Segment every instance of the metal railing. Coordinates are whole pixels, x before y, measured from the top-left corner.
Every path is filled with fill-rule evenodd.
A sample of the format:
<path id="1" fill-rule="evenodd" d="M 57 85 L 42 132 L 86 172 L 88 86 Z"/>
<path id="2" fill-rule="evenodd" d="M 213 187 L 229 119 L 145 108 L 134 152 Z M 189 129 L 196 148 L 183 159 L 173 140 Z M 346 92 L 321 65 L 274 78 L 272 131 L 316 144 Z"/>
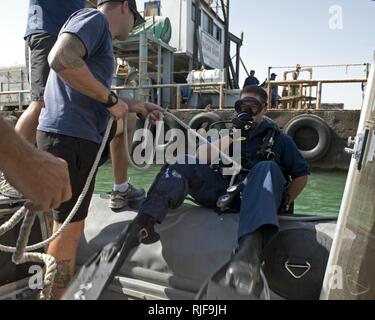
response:
<path id="1" fill-rule="evenodd" d="M 278 98 L 279 103 L 276 109 L 296 109 L 301 110 L 304 105 L 307 101 L 308 105 L 305 104 L 308 108 L 312 108 L 312 100 L 316 101 L 315 107 L 318 111 L 321 107 L 321 103 L 323 84 L 367 83 L 367 79 L 342 79 L 340 80 L 303 80 L 281 81 L 272 81 L 268 82 L 267 93 L 268 91 L 268 104 L 272 110 L 272 90 L 274 87 L 283 86 L 284 88 L 288 88 L 288 95 Z M 160 89 L 171 88 L 176 89 L 176 103 L 174 107 L 178 110 L 181 109 L 182 99 L 182 88 L 209 88 L 217 91 L 219 95 L 219 110 L 224 110 L 225 98 L 225 93 L 226 83 L 222 82 L 217 82 L 215 83 L 200 83 L 190 84 L 186 83 L 176 84 L 160 84 L 134 87 L 126 86 L 113 86 L 112 89 L 117 92 L 122 91 L 138 91 L 140 92 L 145 89 L 157 89 L 160 93 Z M 21 111 L 23 108 L 23 95 L 30 93 L 30 90 L 16 90 L 14 91 L 0 91 L 0 97 L 4 95 L 18 95 L 18 106 Z M 304 90 L 308 88 L 313 88 L 316 87 L 316 96 L 311 96 L 304 95 Z M 293 87 L 298 88 L 298 95 L 290 96 L 289 93 Z"/>
<path id="2" fill-rule="evenodd" d="M 13 95 L 18 97 L 18 101 L 17 104 L 19 108 L 19 110 L 22 110 L 23 108 L 23 102 L 25 101 L 24 96 L 25 95 L 30 93 L 30 90 L 15 90 L 13 91 L 0 91 L 0 102 L 2 96 L 11 96 Z M 3 103 L 5 103 L 6 102 L 1 102 L 0 104 Z M 8 105 L 11 102 L 7 102 Z"/>
<path id="3" fill-rule="evenodd" d="M 123 90 L 127 91 L 127 90 L 131 91 L 138 90 L 140 91 L 146 89 L 159 89 L 172 88 L 176 89 L 176 104 L 175 106 L 177 110 L 181 109 L 181 105 L 182 97 L 181 93 L 183 88 L 189 87 L 190 88 L 209 88 L 213 89 L 218 90 L 219 96 L 219 110 L 224 110 L 225 95 L 225 91 L 226 83 L 224 82 L 218 82 L 216 83 L 202 83 L 190 84 L 186 83 L 178 84 L 161 84 L 142 86 L 135 87 L 123 86 L 118 86 L 112 87 L 112 90 L 118 92 Z"/>
<path id="4" fill-rule="evenodd" d="M 172 88 L 176 89 L 176 109 L 181 109 L 182 88 L 186 87 L 193 88 L 209 88 L 214 89 L 218 91 L 220 97 L 219 102 L 219 109 L 222 110 L 224 109 L 225 94 L 224 90 L 227 84 L 223 82 L 213 83 L 189 84 L 187 83 L 179 84 L 167 84 L 151 85 L 134 87 L 126 86 L 113 86 L 112 89 L 118 93 L 118 92 L 123 90 L 127 91 L 135 91 L 133 90 L 139 91 L 143 89 L 155 89 Z M 6 91 L 0 92 L 0 97 L 4 95 L 18 95 L 18 102 L 17 104 L 20 110 L 21 110 L 23 106 L 22 103 L 24 94 L 30 93 L 30 90 L 18 90 L 16 91 Z"/>
<path id="5" fill-rule="evenodd" d="M 367 79 L 341 79 L 337 80 L 301 80 L 279 81 L 272 81 L 268 82 L 267 92 L 268 94 L 268 104 L 272 110 L 272 89 L 276 87 L 282 86 L 283 90 L 287 90 L 287 95 L 281 96 L 281 98 L 277 98 L 279 102 L 275 109 L 296 109 L 300 110 L 304 106 L 308 108 L 312 108 L 312 101 L 315 100 L 316 102 L 315 107 L 317 110 L 321 109 L 321 102 L 322 96 L 323 84 L 365 83 L 367 83 Z M 314 97 L 312 93 L 314 86 L 316 89 L 316 94 Z M 305 94 L 308 88 L 310 92 L 309 96 Z M 295 94 L 290 95 L 293 90 Z"/>

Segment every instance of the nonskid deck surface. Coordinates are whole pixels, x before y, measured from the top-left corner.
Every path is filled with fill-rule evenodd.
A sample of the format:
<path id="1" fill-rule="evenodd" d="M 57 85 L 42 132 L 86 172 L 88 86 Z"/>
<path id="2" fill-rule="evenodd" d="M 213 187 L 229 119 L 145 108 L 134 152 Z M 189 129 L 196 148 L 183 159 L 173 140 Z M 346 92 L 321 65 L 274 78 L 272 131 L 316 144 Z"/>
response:
<path id="1" fill-rule="evenodd" d="M 156 297 L 170 299 L 181 299 L 194 297 L 208 277 L 228 260 L 237 243 L 237 234 L 239 215 L 233 214 L 219 215 L 212 210 L 185 203 L 178 210 L 170 210 L 163 223 L 155 226 L 155 230 L 160 234 L 160 241 L 150 245 L 141 245 L 133 250 L 118 272 L 113 282 L 104 292 L 103 297 L 110 299 L 126 299 L 130 296 L 123 295 L 122 292 L 133 292 L 130 297 L 137 297 L 149 292 L 151 297 Z M 112 211 L 108 206 L 109 200 L 99 195 L 94 195 L 91 202 L 83 236 L 80 243 L 77 256 L 77 263 L 78 267 L 84 264 L 97 252 L 110 242 L 116 239 L 118 235 L 134 218 L 137 214 L 136 210 L 127 207 L 120 210 Z M 327 239 L 333 238 L 336 221 L 329 218 L 319 217 L 312 217 L 319 220 L 313 223 L 317 234 Z M 306 216 L 297 215 L 293 217 L 280 217 L 280 230 L 287 228 L 300 228 L 311 223 L 305 220 Z M 0 213 L 5 213 L 4 218 L 22 206 L 23 200 L 11 199 L 0 197 Z"/>
<path id="2" fill-rule="evenodd" d="M 132 279 L 151 285 L 161 285 L 176 290 L 193 293 L 197 293 L 206 279 L 225 262 L 228 260 L 237 243 L 238 214 L 219 215 L 212 210 L 189 204 L 183 204 L 178 210 L 170 210 L 162 224 L 156 225 L 155 229 L 160 235 L 161 240 L 151 245 L 141 245 L 132 251 L 125 263 L 121 267 L 114 282 L 116 286 L 121 286 L 122 279 Z M 89 214 L 86 221 L 84 233 L 79 246 L 77 260 L 78 265 L 83 265 L 94 254 L 108 243 L 114 240 L 124 227 L 132 221 L 138 212 L 128 208 L 115 212 L 108 208 L 108 199 L 103 199 L 98 195 L 94 195 L 89 210 Z M 326 219 L 316 222 L 316 231 L 333 238 L 336 220 Z M 297 219 L 284 219 L 280 221 L 281 228 L 289 228 L 295 224 Z M 300 226 L 308 222 L 303 222 L 303 217 L 297 216 L 301 221 L 296 222 Z"/>

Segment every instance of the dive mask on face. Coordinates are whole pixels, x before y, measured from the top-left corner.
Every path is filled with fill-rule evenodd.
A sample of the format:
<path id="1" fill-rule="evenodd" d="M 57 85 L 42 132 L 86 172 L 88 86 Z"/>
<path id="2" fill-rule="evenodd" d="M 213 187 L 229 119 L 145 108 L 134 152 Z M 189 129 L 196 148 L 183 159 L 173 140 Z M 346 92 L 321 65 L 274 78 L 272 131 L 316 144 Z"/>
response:
<path id="1" fill-rule="evenodd" d="M 234 128 L 239 129 L 245 132 L 249 132 L 255 129 L 256 125 L 255 121 L 254 121 L 253 117 L 257 116 L 264 108 L 264 103 L 263 103 L 252 97 L 246 97 L 235 102 L 235 109 L 237 113 L 236 117 L 232 121 Z"/>
<path id="2" fill-rule="evenodd" d="M 251 117 L 258 115 L 263 109 L 265 104 L 261 102 L 255 98 L 251 97 L 246 97 L 244 98 L 236 101 L 235 105 L 235 109 L 238 114 L 244 112 L 248 113 Z"/>

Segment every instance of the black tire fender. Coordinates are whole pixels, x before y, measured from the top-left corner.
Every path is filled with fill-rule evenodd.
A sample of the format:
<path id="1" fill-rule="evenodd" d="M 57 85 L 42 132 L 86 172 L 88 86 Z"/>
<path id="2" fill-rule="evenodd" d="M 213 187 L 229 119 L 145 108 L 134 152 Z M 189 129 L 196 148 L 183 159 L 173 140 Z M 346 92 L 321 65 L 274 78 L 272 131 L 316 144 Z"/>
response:
<path id="1" fill-rule="evenodd" d="M 189 127 L 194 130 L 199 130 L 202 126 L 203 124 L 207 123 L 208 125 L 209 126 L 214 123 L 222 120 L 220 116 L 214 112 L 202 112 L 193 117 L 189 123 Z M 214 127 L 218 129 L 218 130 L 226 128 L 225 124 L 218 124 L 217 128 L 216 126 Z"/>
<path id="2" fill-rule="evenodd" d="M 331 145 L 331 130 L 327 124 L 323 119 L 318 116 L 309 114 L 304 114 L 296 117 L 290 120 L 284 128 L 284 132 L 290 136 L 296 143 L 299 150 L 305 159 L 311 161 L 316 161 L 324 157 L 328 151 Z M 305 127 L 309 127 L 315 131 L 318 137 L 318 143 L 312 149 L 308 150 L 302 150 L 296 141 L 296 137 L 297 131 Z"/>

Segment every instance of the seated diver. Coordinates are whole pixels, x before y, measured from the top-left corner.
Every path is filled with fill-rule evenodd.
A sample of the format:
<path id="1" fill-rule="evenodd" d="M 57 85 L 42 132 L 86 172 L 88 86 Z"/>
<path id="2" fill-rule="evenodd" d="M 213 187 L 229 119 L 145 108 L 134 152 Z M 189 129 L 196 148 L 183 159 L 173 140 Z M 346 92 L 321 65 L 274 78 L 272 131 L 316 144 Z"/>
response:
<path id="1" fill-rule="evenodd" d="M 234 289 L 241 279 L 243 268 L 247 268 L 247 274 L 251 273 L 252 283 L 251 287 L 254 295 L 259 297 L 263 287 L 260 271 L 261 267 L 260 256 L 263 248 L 278 231 L 278 210 L 284 205 L 289 206 L 297 197 L 305 187 L 309 170 L 308 165 L 289 136 L 279 131 L 273 121 L 264 118 L 267 108 L 267 93 L 261 88 L 257 86 L 247 86 L 242 90 L 240 99 L 236 104 L 236 110 L 238 114 L 246 114 L 253 124 L 246 140 L 241 139 L 241 162 L 245 163 L 246 169 L 242 186 L 241 197 L 235 198 L 236 205 L 239 209 L 238 246 L 234 252 L 228 265 L 227 276 L 232 277 L 230 281 Z M 210 165 L 198 164 L 180 164 L 165 165 L 157 176 L 131 227 L 134 246 L 139 241 L 143 243 L 153 243 L 159 239 L 158 235 L 154 230 L 154 224 L 163 222 L 169 208 L 176 208 L 181 205 L 187 195 L 192 196 L 196 202 L 204 207 L 217 209 L 217 200 L 226 193 L 231 178 L 224 176 Z M 269 132 L 273 132 L 272 153 L 275 157 L 259 157 L 259 150 L 264 149 L 265 140 Z M 200 146 L 197 151 L 197 158 L 204 154 L 212 164 L 210 145 L 206 144 Z M 221 148 L 229 148 L 233 141 L 230 135 L 214 142 L 218 147 L 221 142 Z"/>

